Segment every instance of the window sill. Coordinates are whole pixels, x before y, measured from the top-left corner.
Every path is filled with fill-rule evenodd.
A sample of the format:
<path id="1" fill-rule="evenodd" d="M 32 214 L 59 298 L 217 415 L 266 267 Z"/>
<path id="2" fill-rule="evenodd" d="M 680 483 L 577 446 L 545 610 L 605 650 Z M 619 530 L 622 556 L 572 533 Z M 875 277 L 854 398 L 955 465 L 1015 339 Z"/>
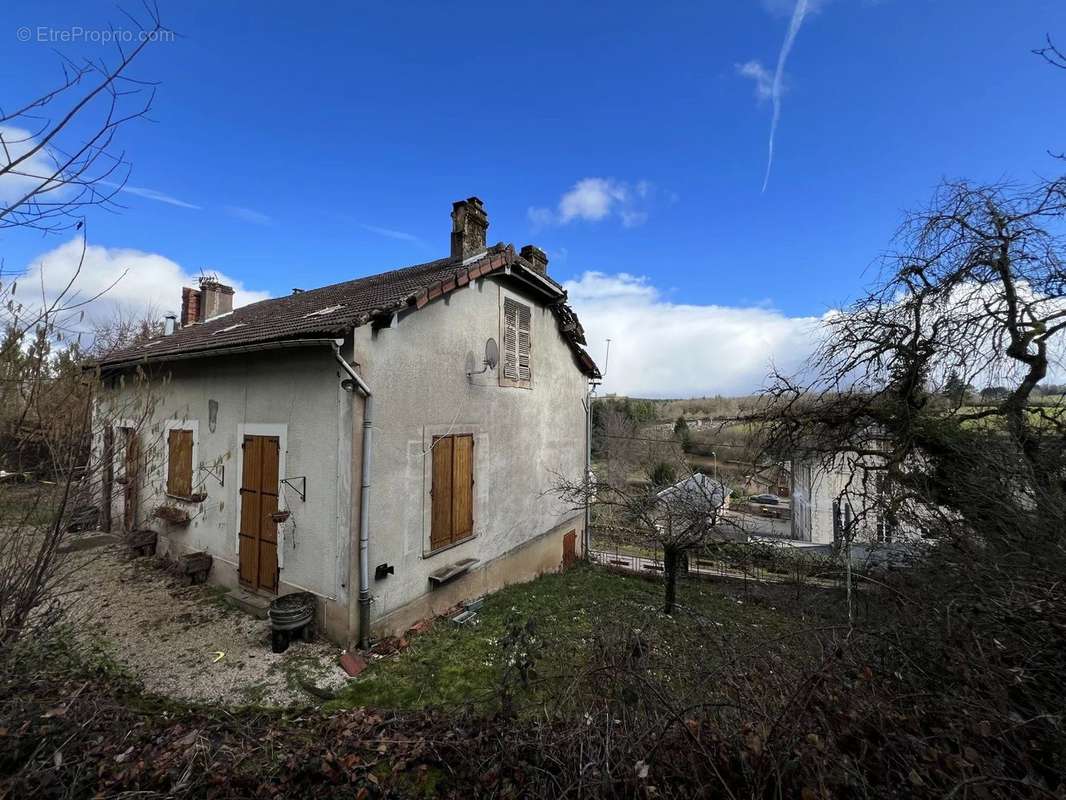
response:
<path id="1" fill-rule="evenodd" d="M 441 568 L 435 571 L 428 576 L 429 581 L 435 586 L 440 586 L 468 572 L 481 561 L 479 559 L 471 558 L 467 558 Z"/>
<path id="2" fill-rule="evenodd" d="M 477 538 L 477 534 L 471 534 L 470 536 L 433 550 L 423 553 L 423 559 L 431 558 L 467 543 Z"/>

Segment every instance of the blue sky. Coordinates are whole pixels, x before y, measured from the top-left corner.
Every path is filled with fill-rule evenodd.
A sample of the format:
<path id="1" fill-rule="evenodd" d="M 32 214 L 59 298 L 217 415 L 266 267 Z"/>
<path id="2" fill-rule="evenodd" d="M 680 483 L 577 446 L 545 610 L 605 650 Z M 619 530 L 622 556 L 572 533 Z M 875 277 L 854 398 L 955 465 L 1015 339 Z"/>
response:
<path id="1" fill-rule="evenodd" d="M 476 193 L 490 211 L 490 241 L 536 242 L 551 254 L 551 275 L 568 283 L 599 359 L 606 336 L 613 338 L 610 389 L 668 395 L 747 391 L 759 384 L 770 360 L 789 367 L 811 346 L 812 320 L 861 290 L 906 209 L 922 206 L 941 178 L 1030 180 L 1062 168 L 1045 151 L 1066 146 L 1066 77 L 1029 53 L 1050 33 L 1066 43 L 1066 7 L 1058 0 L 1021 0 L 1010 4 L 953 0 L 810 0 L 784 67 L 773 169 L 762 192 L 772 108 L 769 85 L 796 6 L 793 1 L 634 3 L 207 3 L 160 3 L 164 20 L 181 38 L 153 45 L 133 74 L 160 82 L 152 118 L 123 129 L 120 142 L 134 168 L 128 185 L 163 194 L 175 203 L 126 192 L 122 214 L 92 213 L 87 229 L 104 271 L 120 261 L 144 274 L 122 298 L 133 303 L 149 284 L 167 288 L 206 267 L 250 289 L 247 299 L 333 282 L 446 254 L 451 201 Z M 9 2 L 0 34 L 0 101 L 7 107 L 51 85 L 58 73 L 56 54 L 111 56 L 104 44 L 38 42 L 38 29 L 130 27 L 112 2 L 37 2 Z M 48 252 L 59 259 L 71 238 L 4 233 L 0 245 L 6 269 L 31 267 Z M 17 41 L 21 25 L 34 31 L 30 43 Z"/>

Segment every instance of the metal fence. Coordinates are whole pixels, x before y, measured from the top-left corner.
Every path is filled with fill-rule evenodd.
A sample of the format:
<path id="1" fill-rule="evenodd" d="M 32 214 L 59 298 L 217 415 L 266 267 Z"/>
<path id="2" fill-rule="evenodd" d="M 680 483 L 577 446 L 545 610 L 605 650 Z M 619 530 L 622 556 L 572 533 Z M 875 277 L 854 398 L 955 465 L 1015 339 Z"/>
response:
<path id="1" fill-rule="evenodd" d="M 763 542 L 737 542 L 716 544 L 687 554 L 683 569 L 688 576 L 728 580 L 801 585 L 817 588 L 835 589 L 844 587 L 847 579 L 843 559 L 821 552 L 805 553 L 802 548 L 788 548 L 770 545 Z M 664 568 L 662 549 L 652 541 L 642 541 L 626 530 L 592 528 L 588 560 L 611 568 L 644 575 L 662 575 Z M 858 580 L 862 571 L 853 569 L 852 578 Z"/>

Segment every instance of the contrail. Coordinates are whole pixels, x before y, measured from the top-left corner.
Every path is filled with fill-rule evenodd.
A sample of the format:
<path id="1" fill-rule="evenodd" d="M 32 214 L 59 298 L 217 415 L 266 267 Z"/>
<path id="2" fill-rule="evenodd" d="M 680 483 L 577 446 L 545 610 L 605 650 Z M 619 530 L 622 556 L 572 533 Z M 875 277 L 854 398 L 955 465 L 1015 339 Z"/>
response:
<path id="1" fill-rule="evenodd" d="M 768 159 L 762 192 L 766 191 L 772 166 L 774 150 L 774 141 L 781 110 L 781 97 L 783 86 L 783 77 L 785 64 L 799 30 L 808 11 L 808 0 L 797 0 L 787 33 L 779 56 L 772 86 L 771 96 L 773 107 L 773 112 L 768 147 Z"/>

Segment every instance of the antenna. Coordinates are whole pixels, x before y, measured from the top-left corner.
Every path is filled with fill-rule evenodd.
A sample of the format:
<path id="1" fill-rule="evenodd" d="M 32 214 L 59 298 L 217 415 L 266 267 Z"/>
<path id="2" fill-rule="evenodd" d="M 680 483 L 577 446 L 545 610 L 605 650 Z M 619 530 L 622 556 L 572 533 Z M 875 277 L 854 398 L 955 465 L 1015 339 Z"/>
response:
<path id="1" fill-rule="evenodd" d="M 611 339 L 607 337 L 606 342 L 606 351 L 604 363 L 604 368 L 601 374 L 601 380 L 605 380 L 607 372 L 609 362 L 609 358 Z"/>

